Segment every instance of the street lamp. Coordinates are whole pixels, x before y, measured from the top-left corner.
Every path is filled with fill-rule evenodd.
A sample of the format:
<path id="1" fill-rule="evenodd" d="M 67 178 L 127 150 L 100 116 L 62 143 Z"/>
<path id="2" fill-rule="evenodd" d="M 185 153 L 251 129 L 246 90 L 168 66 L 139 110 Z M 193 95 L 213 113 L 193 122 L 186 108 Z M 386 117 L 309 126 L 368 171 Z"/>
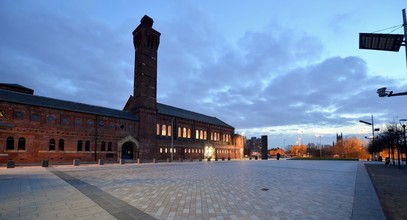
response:
<path id="1" fill-rule="evenodd" d="M 404 145 L 405 155 L 405 157 L 404 157 L 406 161 L 406 168 L 407 166 L 407 151 L 406 136 L 406 131 L 407 119 L 400 119 L 399 122 L 400 124 L 403 128 Z"/>
<path id="2" fill-rule="evenodd" d="M 374 130 L 374 125 L 373 114 L 371 117 L 371 122 L 372 123 L 361 120 L 358 121 L 361 123 L 363 123 L 371 126 L 372 128 L 372 144 L 374 147 L 374 141 L 375 137 L 374 134 L 375 128 Z M 372 154 L 372 161 L 374 158 L 374 151 Z"/>
<path id="3" fill-rule="evenodd" d="M 377 89 L 377 93 L 379 97 L 384 97 L 399 96 L 407 95 L 407 92 L 395 93 L 392 91 L 387 91 L 387 89 L 388 88 L 385 87 Z"/>
<path id="4" fill-rule="evenodd" d="M 359 49 L 365 49 L 376 50 L 387 51 L 398 52 L 401 46 L 406 46 L 407 36 L 407 25 L 406 12 L 404 8 L 402 11 L 403 20 L 404 34 L 390 34 L 368 33 L 359 33 Z M 392 91 L 386 91 L 385 87 L 377 89 L 378 97 L 387 97 L 396 96 L 407 95 L 407 92 L 395 93 Z M 407 48 L 405 48 L 406 60 L 406 66 L 407 64 Z"/>

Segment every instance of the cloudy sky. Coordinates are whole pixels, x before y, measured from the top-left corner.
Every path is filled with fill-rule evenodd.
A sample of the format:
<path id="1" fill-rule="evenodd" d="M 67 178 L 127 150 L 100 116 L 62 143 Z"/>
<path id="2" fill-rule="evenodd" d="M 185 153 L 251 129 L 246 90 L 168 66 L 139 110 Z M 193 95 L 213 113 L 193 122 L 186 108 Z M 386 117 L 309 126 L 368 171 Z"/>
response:
<path id="1" fill-rule="evenodd" d="M 139 24 L 145 13 L 154 19 L 154 28 L 162 34 L 158 56 L 158 102 L 217 117 L 236 128 L 236 133 L 243 134 L 247 137 L 269 135 L 269 148 L 295 144 L 301 136 L 301 143 L 317 142 L 316 135 L 321 135 L 322 144 L 331 144 L 337 133 L 361 138 L 370 134 L 370 127 L 357 121 L 361 120 L 370 121 L 373 114 L 376 126 L 383 129 L 385 124 L 407 117 L 405 96 L 380 98 L 375 94 L 378 88 L 385 87 L 396 92 L 407 91 L 407 74 L 404 47 L 398 53 L 358 49 L 359 32 L 372 32 L 402 34 L 402 11 L 407 5 L 405 0 L 380 1 L 376 0 L 331 1 L 321 0 L 292 0 L 288 1 L 266 0 L 251 1 L 235 0 L 209 0 L 205 1 L 185 0 L 163 1 L 142 0 L 134 1 L 73 0 L 69 1 L 55 0 L 30 1 L 20 0 L 1 0 L 0 5 L 0 81 L 4 83 L 17 83 L 35 90 L 36 95 L 86 103 L 118 109 L 122 109 L 132 91 L 133 84 L 134 50 L 131 33 Z"/>

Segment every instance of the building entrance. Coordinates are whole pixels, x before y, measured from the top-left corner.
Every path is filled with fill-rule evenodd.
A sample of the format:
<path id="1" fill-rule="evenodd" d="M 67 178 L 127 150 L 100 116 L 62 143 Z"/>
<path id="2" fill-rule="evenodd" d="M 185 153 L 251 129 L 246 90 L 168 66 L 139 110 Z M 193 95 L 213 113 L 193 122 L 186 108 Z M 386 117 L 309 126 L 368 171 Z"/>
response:
<path id="1" fill-rule="evenodd" d="M 121 159 L 124 159 L 133 160 L 133 144 L 131 142 L 127 142 L 123 144 L 122 148 Z"/>

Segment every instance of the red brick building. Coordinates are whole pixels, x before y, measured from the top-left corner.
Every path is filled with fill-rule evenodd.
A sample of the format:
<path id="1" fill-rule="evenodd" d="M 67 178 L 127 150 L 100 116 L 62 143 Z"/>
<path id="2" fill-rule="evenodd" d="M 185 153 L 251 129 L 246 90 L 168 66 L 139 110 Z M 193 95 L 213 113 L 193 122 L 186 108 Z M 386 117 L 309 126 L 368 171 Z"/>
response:
<path id="1" fill-rule="evenodd" d="M 34 90 L 15 84 L 0 84 L 0 159 L 2 163 L 8 160 L 13 160 L 17 163 L 48 161 L 53 162 L 71 161 L 76 158 L 85 161 L 96 161 L 100 159 L 115 161 L 120 159 L 133 160 L 139 159 L 144 160 L 165 160 L 169 158 L 177 159 L 220 158 L 241 158 L 243 153 L 243 140 L 239 135 L 235 135 L 233 127 L 215 117 L 205 115 L 179 108 L 157 103 L 157 54 L 161 34 L 152 28 L 153 20 L 147 16 L 143 16 L 140 24 L 133 32 L 133 41 L 135 49 L 134 88 L 133 94 L 128 100 L 123 109 L 119 110 L 73 102 L 38 96 L 34 95 Z"/>

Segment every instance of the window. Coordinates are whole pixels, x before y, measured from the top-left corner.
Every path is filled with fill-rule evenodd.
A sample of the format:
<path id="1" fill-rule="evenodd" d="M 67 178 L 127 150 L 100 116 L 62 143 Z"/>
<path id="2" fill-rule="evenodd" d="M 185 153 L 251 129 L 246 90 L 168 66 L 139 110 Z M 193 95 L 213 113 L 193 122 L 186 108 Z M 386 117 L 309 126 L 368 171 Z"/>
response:
<path id="1" fill-rule="evenodd" d="M 82 147 L 83 143 L 80 139 L 77 143 L 77 151 L 82 151 Z"/>
<path id="2" fill-rule="evenodd" d="M 199 139 L 199 130 L 196 130 L 196 139 Z"/>
<path id="3" fill-rule="evenodd" d="M 94 121 L 90 119 L 87 121 L 88 126 L 93 126 L 94 125 Z"/>
<path id="4" fill-rule="evenodd" d="M 54 139 L 50 139 L 49 142 L 49 151 L 55 151 L 55 140 Z"/>
<path id="5" fill-rule="evenodd" d="M 178 127 L 178 137 L 182 137 L 182 128 L 180 127 Z"/>
<path id="6" fill-rule="evenodd" d="M 162 136 L 166 136 L 166 125 L 162 125 L 161 134 Z"/>
<path id="7" fill-rule="evenodd" d="M 203 139 L 206 140 L 207 140 L 207 131 L 204 131 Z"/>
<path id="8" fill-rule="evenodd" d="M 60 151 L 64 151 L 64 140 L 62 139 L 59 140 L 58 149 Z"/>
<path id="9" fill-rule="evenodd" d="M 24 117 L 24 113 L 21 111 L 16 111 L 14 114 L 15 118 L 18 119 L 23 119 Z"/>
<path id="10" fill-rule="evenodd" d="M 106 151 L 105 145 L 107 144 L 103 141 L 102 140 L 101 147 L 101 151 Z"/>
<path id="11" fill-rule="evenodd" d="M 167 136 L 172 136 L 172 126 L 170 125 L 167 126 L 168 129 Z"/>
<path id="12" fill-rule="evenodd" d="M 162 153 L 163 152 L 161 147 L 160 149 L 160 153 Z"/>
<path id="13" fill-rule="evenodd" d="M 85 144 L 85 151 L 90 151 L 90 141 L 86 141 Z"/>
<path id="14" fill-rule="evenodd" d="M 112 142 L 108 142 L 108 151 L 112 151 Z"/>
<path id="15" fill-rule="evenodd" d="M 7 137 L 6 142 L 6 149 L 9 150 L 14 150 L 14 138 L 12 137 Z"/>
<path id="16" fill-rule="evenodd" d="M 6 116 L 4 115 L 6 114 L 4 110 L 0 110 L 0 117 Z"/>
<path id="17" fill-rule="evenodd" d="M 156 130 L 156 135 L 159 136 L 160 134 L 160 124 L 157 123 Z"/>
<path id="18" fill-rule="evenodd" d="M 25 150 L 25 138 L 21 137 L 20 137 L 18 141 L 18 150 Z"/>
<path id="19" fill-rule="evenodd" d="M 69 123 L 69 118 L 66 116 L 65 116 L 61 118 L 61 124 L 66 125 L 70 124 Z"/>
<path id="20" fill-rule="evenodd" d="M 36 113 L 32 113 L 31 116 L 31 120 L 34 121 L 39 121 L 40 120 L 40 116 Z"/>
<path id="21" fill-rule="evenodd" d="M 188 130 L 187 137 L 187 138 L 191 138 L 191 129 L 189 127 L 188 129 L 187 132 Z"/>
<path id="22" fill-rule="evenodd" d="M 186 138 L 187 136 L 186 128 L 183 128 L 183 136 L 181 137 Z"/>
<path id="23" fill-rule="evenodd" d="M 82 125 L 82 119 L 78 118 L 76 118 L 75 121 L 75 125 L 79 126 Z"/>
<path id="24" fill-rule="evenodd" d="M 48 115 L 47 117 L 47 121 L 50 122 L 54 122 L 56 119 L 57 118 L 53 115 Z"/>

